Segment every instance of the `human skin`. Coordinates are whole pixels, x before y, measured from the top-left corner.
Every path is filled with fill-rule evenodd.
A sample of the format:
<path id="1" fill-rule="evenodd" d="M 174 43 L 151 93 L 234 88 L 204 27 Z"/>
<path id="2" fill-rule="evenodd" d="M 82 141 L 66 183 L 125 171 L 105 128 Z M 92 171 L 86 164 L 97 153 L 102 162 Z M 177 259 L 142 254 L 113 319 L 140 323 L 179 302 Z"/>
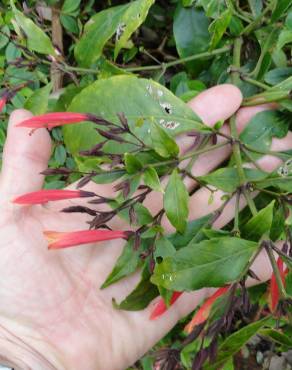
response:
<path id="1" fill-rule="evenodd" d="M 194 310 L 201 301 L 212 293 L 213 289 L 205 289 L 183 294 L 165 314 L 155 321 L 150 321 L 149 317 L 156 300 L 143 311 L 134 312 L 120 311 L 113 308 L 112 297 L 119 301 L 132 290 L 139 278 L 138 272 L 101 291 L 100 286 L 113 267 L 124 245 L 123 241 L 112 241 L 49 252 L 42 230 L 73 231 L 88 228 L 88 216 L 83 214 L 68 214 L 58 212 L 64 207 L 75 204 L 85 204 L 87 200 L 61 201 L 40 206 L 19 206 L 10 201 L 17 196 L 41 189 L 44 177 L 38 173 L 46 169 L 51 152 L 51 142 L 49 134 L 45 129 L 40 129 L 29 135 L 30 129 L 14 127 L 16 124 L 31 116 L 26 110 L 17 110 L 11 114 L 3 157 L 3 164 L 0 179 L 0 248 L 1 252 L 0 269 L 0 362 L 16 369 L 46 370 L 50 369 L 67 370 L 122 370 L 134 363 L 175 325 L 178 320 Z M 235 86 L 225 84 L 207 90 L 188 103 L 207 125 L 213 125 L 220 120 L 226 120 L 237 111 L 237 126 L 240 131 L 253 115 L 269 106 L 239 109 L 242 99 L 240 91 Z M 201 187 L 190 199 L 190 220 L 200 217 L 220 207 L 222 192 L 216 192 L 213 203 L 208 205 L 209 191 Z M 230 146 L 225 147 L 200 156 L 192 171 L 195 176 L 205 174 L 215 168 L 230 155 Z M 262 281 L 267 281 L 272 273 L 266 254 L 261 252 L 252 267 Z M 221 228 L 233 218 L 235 202 L 231 201 L 214 225 Z M 273 139 L 272 150 L 292 149 L 292 133 L 281 139 Z M 106 196 L 113 194 L 112 185 L 99 185 L 91 183 L 85 188 Z M 161 195 L 153 193 L 145 203 L 152 212 L 162 207 Z M 273 157 L 264 157 L 258 162 L 263 169 L 270 171 L 279 165 L 279 160 Z M 190 145 L 190 137 L 179 137 L 180 151 L 185 151 Z M 116 229 L 126 229 L 130 227 L 117 217 L 111 225 Z M 171 226 L 164 220 L 165 229 L 171 232 Z M 228 133 L 228 123 L 221 129 Z M 69 189 L 76 188 L 74 183 Z M 249 284 L 256 283 L 250 279 Z"/>

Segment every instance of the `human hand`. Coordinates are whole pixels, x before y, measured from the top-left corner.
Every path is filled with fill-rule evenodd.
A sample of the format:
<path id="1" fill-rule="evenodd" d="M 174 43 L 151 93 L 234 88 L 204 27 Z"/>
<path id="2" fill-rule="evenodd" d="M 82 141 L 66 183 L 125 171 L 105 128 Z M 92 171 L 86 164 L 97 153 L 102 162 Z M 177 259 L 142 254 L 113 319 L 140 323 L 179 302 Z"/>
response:
<path id="1" fill-rule="evenodd" d="M 112 297 L 119 301 L 132 291 L 138 280 L 138 273 L 103 290 L 98 289 L 111 270 L 123 246 L 124 241 L 112 241 L 64 250 L 48 251 L 42 230 L 73 231 L 87 228 L 88 215 L 80 214 L 67 214 L 58 212 L 63 208 L 73 204 L 81 204 L 81 201 L 62 201 L 41 206 L 23 207 L 10 202 L 16 196 L 41 189 L 44 177 L 38 174 L 46 168 L 51 152 L 51 144 L 48 132 L 42 128 L 29 137 L 29 129 L 14 127 L 18 123 L 31 116 L 29 112 L 19 109 L 11 114 L 3 159 L 3 166 L 0 181 L 0 245 L 2 256 L 0 263 L 1 278 L 0 285 L 0 360 L 17 369 L 33 368 L 34 370 L 59 369 L 113 370 L 124 369 L 138 359 L 173 327 L 179 319 L 189 313 L 210 293 L 211 289 L 204 289 L 191 293 L 186 293 L 161 317 L 154 321 L 148 320 L 154 303 L 144 310 L 137 312 L 118 311 L 112 307 Z M 221 85 L 208 90 L 188 103 L 206 124 L 212 125 L 221 120 L 226 120 L 240 107 L 242 97 L 238 89 L 230 85 Z M 206 188 L 201 188 L 191 197 L 189 219 L 195 219 L 220 207 L 222 193 L 217 191 L 212 205 L 207 205 L 210 194 Z M 203 175 L 217 166 L 230 155 L 230 148 L 227 146 L 200 156 L 193 168 L 193 175 Z M 271 272 L 266 256 L 261 254 L 252 268 L 262 280 L 267 280 Z M 241 108 L 236 116 L 239 131 L 255 113 L 268 107 Z M 232 200 L 214 226 L 222 227 L 233 218 L 234 204 Z M 274 150 L 292 149 L 292 137 L 290 132 L 284 139 L 273 139 Z M 113 194 L 112 186 L 91 184 L 85 190 L 93 190 L 105 196 Z M 154 212 L 161 207 L 161 195 L 153 193 L 147 201 L 147 207 Z M 271 170 L 279 164 L 278 159 L 266 156 L 259 161 L 263 169 Z M 114 229 L 128 229 L 123 221 L 114 219 Z M 179 138 L 181 151 L 189 146 L 188 137 Z M 226 124 L 222 129 L 228 131 Z"/>

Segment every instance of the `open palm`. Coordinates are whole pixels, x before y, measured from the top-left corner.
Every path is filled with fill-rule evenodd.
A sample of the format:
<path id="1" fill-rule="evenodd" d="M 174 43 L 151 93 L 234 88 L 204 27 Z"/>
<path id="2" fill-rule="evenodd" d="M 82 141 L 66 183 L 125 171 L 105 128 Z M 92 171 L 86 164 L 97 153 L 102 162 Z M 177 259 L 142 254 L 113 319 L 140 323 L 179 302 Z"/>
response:
<path id="1" fill-rule="evenodd" d="M 28 117 L 30 113 L 19 109 L 11 115 L 7 140 L 4 153 L 0 185 L 0 244 L 1 252 L 0 269 L 1 273 L 0 288 L 0 348 L 4 348 L 6 353 L 3 359 L 9 358 L 11 363 L 15 368 L 89 370 L 109 370 L 124 369 L 138 359 L 174 326 L 177 320 L 193 310 L 208 293 L 207 289 L 183 295 L 164 316 L 155 321 L 150 321 L 149 317 L 153 304 L 145 310 L 137 312 L 118 311 L 112 307 L 112 297 L 121 300 L 130 292 L 140 277 L 136 274 L 100 291 L 100 286 L 108 275 L 122 249 L 124 241 L 113 241 L 49 252 L 43 236 L 43 230 L 69 231 L 87 229 L 88 216 L 80 214 L 67 214 L 58 212 L 64 207 L 81 202 L 63 201 L 43 206 L 21 207 L 11 203 L 11 199 L 20 194 L 41 189 L 44 177 L 38 174 L 46 168 L 51 150 L 50 138 L 48 132 L 42 129 L 29 136 L 29 130 L 15 127 L 17 123 Z M 239 108 L 241 101 L 241 93 L 232 85 L 222 85 L 205 92 L 190 102 L 190 106 L 209 124 L 213 124 L 219 120 L 226 119 Z M 221 201 L 220 191 L 216 196 L 212 205 L 206 206 L 209 195 L 207 189 L 200 189 L 194 195 L 191 201 L 191 220 L 217 208 Z M 193 170 L 196 175 L 205 173 L 215 167 L 228 156 L 230 148 L 225 147 L 203 156 Z M 239 113 L 238 125 L 243 126 L 253 114 L 264 107 L 242 109 Z M 217 222 L 217 226 L 222 226 L 232 218 L 233 210 L 232 203 Z M 113 192 L 111 186 L 89 184 L 98 194 L 109 195 Z M 153 195 L 146 206 L 153 210 L 159 206 L 158 195 Z M 115 229 L 127 229 L 127 225 L 115 219 Z M 282 146 L 291 147 L 291 136 L 281 140 Z M 181 148 L 187 148 L 189 138 L 180 138 Z M 268 278 L 269 270 L 257 271 L 263 279 Z"/>

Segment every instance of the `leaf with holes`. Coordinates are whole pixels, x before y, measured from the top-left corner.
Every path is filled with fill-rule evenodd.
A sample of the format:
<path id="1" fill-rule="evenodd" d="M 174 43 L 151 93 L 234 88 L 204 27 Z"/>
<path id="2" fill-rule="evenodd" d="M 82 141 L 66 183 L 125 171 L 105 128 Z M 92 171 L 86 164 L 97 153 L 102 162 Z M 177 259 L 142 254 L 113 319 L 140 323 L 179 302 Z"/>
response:
<path id="1" fill-rule="evenodd" d="M 184 132 L 195 131 L 199 131 L 208 132 L 208 128 L 202 124 L 200 119 L 196 115 L 186 104 L 172 94 L 169 90 L 157 83 L 150 80 L 137 78 L 133 76 L 115 76 L 110 78 L 99 80 L 85 88 L 73 99 L 68 109 L 70 111 L 89 113 L 95 114 L 113 122 L 120 124 L 117 114 L 119 112 L 123 112 L 128 120 L 129 125 L 132 131 L 147 145 L 151 145 L 151 139 L 149 133 L 150 127 L 150 123 L 154 120 L 172 137 Z M 105 140 L 95 131 L 96 125 L 89 122 L 83 122 L 83 123 L 71 125 L 63 128 L 65 143 L 74 157 L 80 158 L 79 151 L 90 149 L 99 142 Z M 130 144 L 124 145 L 117 145 L 116 142 L 110 141 L 102 148 L 105 151 L 123 154 L 136 149 L 138 147 Z M 166 111 L 165 106 L 171 110 Z"/>
<path id="2" fill-rule="evenodd" d="M 116 40 L 114 54 L 115 59 L 119 52 L 126 44 L 132 33 L 143 23 L 154 0 L 137 0 L 126 4 L 113 7 L 100 12 L 91 17 L 84 27 L 84 32 L 81 38 L 75 47 L 75 55 L 77 60 L 81 66 L 88 67 L 98 60 L 101 55 L 106 42 L 115 35 Z"/>

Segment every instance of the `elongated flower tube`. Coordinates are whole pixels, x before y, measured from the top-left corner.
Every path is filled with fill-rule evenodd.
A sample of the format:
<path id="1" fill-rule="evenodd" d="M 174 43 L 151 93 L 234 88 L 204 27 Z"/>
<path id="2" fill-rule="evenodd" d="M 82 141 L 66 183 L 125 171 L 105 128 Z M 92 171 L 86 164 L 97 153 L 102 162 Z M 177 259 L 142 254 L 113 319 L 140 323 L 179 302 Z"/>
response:
<path id="1" fill-rule="evenodd" d="M 29 193 L 19 196 L 12 201 L 13 203 L 23 205 L 27 205 L 42 204 L 46 203 L 50 201 L 55 201 L 69 199 L 87 197 L 94 197 L 96 193 L 79 190 L 63 190 L 47 189 Z"/>
<path id="2" fill-rule="evenodd" d="M 163 299 L 161 298 L 157 303 L 154 308 L 155 309 L 151 312 L 150 319 L 150 320 L 154 320 L 161 316 L 162 314 L 166 312 L 168 308 L 165 303 Z M 173 292 L 172 296 L 170 300 L 170 306 L 174 304 L 178 298 L 182 295 L 183 292 Z"/>
<path id="3" fill-rule="evenodd" d="M 276 309 L 278 305 L 280 298 L 280 294 L 276 278 L 274 272 L 271 277 L 270 284 L 270 308 L 273 313 Z M 285 286 L 285 277 L 288 272 L 288 269 L 284 270 L 284 265 L 283 260 L 279 257 L 278 256 L 277 263 L 277 264 L 280 274 L 283 283 Z"/>
<path id="4" fill-rule="evenodd" d="M 54 112 L 32 117 L 23 121 L 16 125 L 18 127 L 23 127 L 36 129 L 41 128 L 46 128 L 51 129 L 58 126 L 64 126 L 62 125 L 77 123 L 91 119 L 90 115 L 82 113 L 66 112 Z"/>
<path id="5" fill-rule="evenodd" d="M 0 100 L 0 113 L 1 113 L 7 102 L 7 98 L 4 96 L 2 96 Z"/>
<path id="6" fill-rule="evenodd" d="M 48 242 L 48 249 L 53 250 L 66 248 L 84 244 L 99 242 L 108 240 L 121 239 L 127 239 L 129 236 L 129 232 L 125 231 L 98 230 L 97 230 L 82 230 L 80 231 L 68 232 L 46 231 L 42 232 L 46 238 Z"/>
<path id="7" fill-rule="evenodd" d="M 226 287 L 222 287 L 215 291 L 215 293 L 209 297 L 195 314 L 191 321 L 187 324 L 184 330 L 187 334 L 191 333 L 195 326 L 200 324 L 207 320 L 209 316 L 213 303 L 221 296 L 225 294 L 229 288 L 229 286 L 224 286 Z"/>

